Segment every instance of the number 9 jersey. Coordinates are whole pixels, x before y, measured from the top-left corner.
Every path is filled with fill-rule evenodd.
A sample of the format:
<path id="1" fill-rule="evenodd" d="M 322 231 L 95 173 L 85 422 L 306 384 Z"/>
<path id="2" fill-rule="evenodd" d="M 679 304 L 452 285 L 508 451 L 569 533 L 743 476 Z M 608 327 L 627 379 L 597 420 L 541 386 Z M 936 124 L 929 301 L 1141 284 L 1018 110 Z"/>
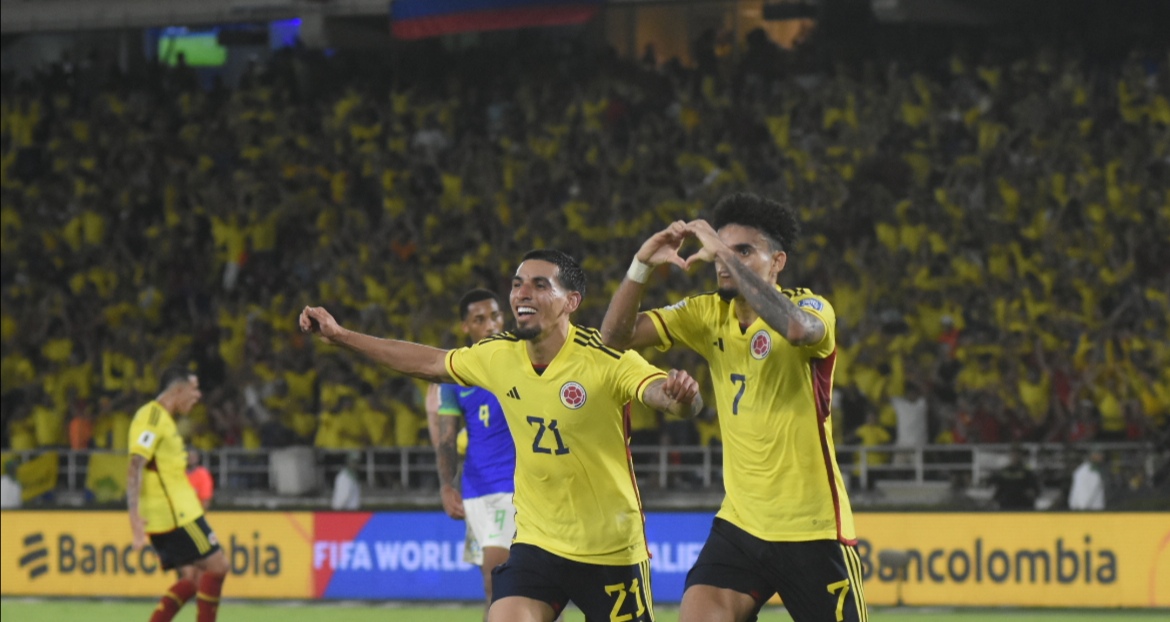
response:
<path id="1" fill-rule="evenodd" d="M 516 459 L 514 504 L 516 508 L 516 543 L 530 544 L 567 559 L 590 564 L 621 566 L 637 564 L 648 559 L 641 504 L 629 456 L 623 406 L 632 400 L 641 400 L 650 381 L 667 376 L 635 352 L 619 353 L 602 345 L 598 331 L 572 325 L 564 346 L 544 370 L 536 370 L 528 357 L 526 343 L 508 332 L 490 337 L 472 346 L 448 351 L 446 370 L 462 386 L 480 386 L 497 395 L 515 443 Z"/>
<path id="2" fill-rule="evenodd" d="M 820 343 L 795 347 L 759 317 L 747 327 L 740 326 L 735 311 L 736 300 L 725 301 L 715 292 L 688 297 L 676 304 L 647 312 L 658 333 L 662 351 L 680 342 L 705 357 L 710 367 L 723 443 L 725 499 L 717 515 L 760 539 L 771 541 L 802 541 L 830 539 L 852 544 L 856 538 L 846 487 L 835 458 L 830 415 L 832 385 L 836 354 L 835 313 L 827 300 L 804 289 L 782 289 L 799 309 L 821 319 L 827 329 Z"/>

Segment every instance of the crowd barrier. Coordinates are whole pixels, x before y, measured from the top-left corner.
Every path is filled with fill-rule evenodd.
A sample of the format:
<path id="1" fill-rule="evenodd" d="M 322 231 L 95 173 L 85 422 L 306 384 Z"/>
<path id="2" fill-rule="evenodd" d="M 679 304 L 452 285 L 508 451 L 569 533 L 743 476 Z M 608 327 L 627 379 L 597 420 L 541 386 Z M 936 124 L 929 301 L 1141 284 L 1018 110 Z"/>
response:
<path id="1" fill-rule="evenodd" d="M 1158 513 L 860 513 L 857 518 L 866 597 L 871 604 L 981 606 L 1170 608 L 1170 514 Z M 212 512 L 208 518 L 232 566 L 232 575 L 224 587 L 224 597 L 247 598 L 439 600 L 479 601 L 482 585 L 478 569 L 463 561 L 464 524 L 437 512 Z M 112 511 L 4 511 L 0 590 L 4 595 L 132 597 L 158 595 L 170 582 L 151 549 L 133 553 L 126 514 Z M 651 549 L 654 599 L 663 604 L 680 602 L 686 574 L 698 555 L 713 519 L 709 512 L 655 512 L 647 514 L 646 530 Z M 884 565 L 883 551 L 900 551 L 906 568 Z"/>

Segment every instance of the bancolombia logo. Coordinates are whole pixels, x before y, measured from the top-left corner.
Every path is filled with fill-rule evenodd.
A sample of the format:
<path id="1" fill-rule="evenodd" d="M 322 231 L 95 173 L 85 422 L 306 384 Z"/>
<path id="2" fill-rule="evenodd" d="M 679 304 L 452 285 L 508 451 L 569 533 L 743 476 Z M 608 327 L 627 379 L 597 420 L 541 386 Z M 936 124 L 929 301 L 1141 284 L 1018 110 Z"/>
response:
<path id="1" fill-rule="evenodd" d="M 24 536 L 25 552 L 18 563 L 22 569 L 28 566 L 30 580 L 47 573 L 52 563 L 58 575 L 153 575 L 161 570 L 154 548 L 148 546 L 137 552 L 133 551 L 131 545 L 120 542 L 82 541 L 73 533 L 59 533 L 55 543 L 53 560 L 49 559 L 50 553 L 43 534 L 38 532 Z M 238 538 L 233 533 L 224 551 L 228 557 L 233 575 L 277 576 L 281 573 L 282 555 L 279 546 L 262 542 L 259 532 L 253 532 L 251 542 Z"/>
<path id="2" fill-rule="evenodd" d="M 1085 534 L 1082 547 L 1067 545 L 1063 538 L 1056 538 L 1050 550 L 1046 548 L 1011 549 L 986 547 L 982 538 L 976 538 L 969 548 L 904 549 L 909 557 L 906 579 L 913 582 L 953 583 L 960 584 L 983 582 L 985 578 L 992 583 L 1002 583 L 1112 584 L 1117 581 L 1118 569 L 1117 555 L 1113 550 L 1106 548 L 1093 550 L 1091 537 Z M 874 579 L 873 548 L 869 540 L 859 539 L 856 548 L 863 565 L 863 575 L 866 580 Z M 882 582 L 897 581 L 897 569 L 886 565 L 878 565 L 876 579 Z"/>
<path id="3" fill-rule="evenodd" d="M 30 580 L 34 580 L 47 573 L 49 569 L 47 560 L 48 556 L 48 550 L 44 543 L 44 537 L 43 533 L 39 532 L 27 535 L 23 539 L 24 551 L 19 561 L 19 567 L 27 570 Z"/>

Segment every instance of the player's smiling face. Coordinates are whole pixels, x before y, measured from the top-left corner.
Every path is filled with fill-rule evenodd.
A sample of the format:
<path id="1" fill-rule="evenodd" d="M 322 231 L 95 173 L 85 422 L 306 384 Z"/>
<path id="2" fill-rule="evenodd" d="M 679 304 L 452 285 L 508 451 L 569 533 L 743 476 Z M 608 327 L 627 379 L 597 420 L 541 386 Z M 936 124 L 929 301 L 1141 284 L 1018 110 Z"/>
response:
<path id="1" fill-rule="evenodd" d="M 516 319 L 516 328 L 514 332 L 520 339 L 535 339 L 545 330 L 557 324 L 560 319 L 572 313 L 580 302 L 579 293 L 566 291 L 558 281 L 558 267 L 550 262 L 534 259 L 530 259 L 520 264 L 513 278 L 510 296 L 510 304 Z"/>
<path id="2" fill-rule="evenodd" d="M 762 231 L 753 227 L 736 224 L 728 224 L 717 231 L 720 239 L 735 252 L 736 257 L 753 272 L 769 283 L 775 283 L 779 272 L 783 270 L 786 260 L 786 252 L 773 250 L 775 247 Z M 739 295 L 729 269 L 723 262 L 716 258 L 714 262 L 717 274 L 719 292 L 726 298 Z"/>
<path id="3" fill-rule="evenodd" d="M 468 305 L 466 315 L 462 323 L 462 330 L 469 335 L 472 340 L 476 342 L 502 331 L 503 327 L 503 316 L 498 304 L 495 299 L 486 299 Z"/>

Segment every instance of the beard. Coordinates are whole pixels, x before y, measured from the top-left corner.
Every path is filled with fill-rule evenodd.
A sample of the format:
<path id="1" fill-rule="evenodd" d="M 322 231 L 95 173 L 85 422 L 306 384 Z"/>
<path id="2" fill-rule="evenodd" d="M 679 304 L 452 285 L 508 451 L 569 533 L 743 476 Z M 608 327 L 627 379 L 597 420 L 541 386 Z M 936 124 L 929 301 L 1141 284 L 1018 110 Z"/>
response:
<path id="1" fill-rule="evenodd" d="M 514 336 L 521 340 L 533 340 L 539 336 L 541 332 L 540 326 L 532 326 L 525 328 L 517 326 L 512 332 Z"/>
<path id="2" fill-rule="evenodd" d="M 728 302 L 736 298 L 739 294 L 738 290 L 733 288 L 721 288 L 716 291 L 718 295 L 724 302 Z"/>

